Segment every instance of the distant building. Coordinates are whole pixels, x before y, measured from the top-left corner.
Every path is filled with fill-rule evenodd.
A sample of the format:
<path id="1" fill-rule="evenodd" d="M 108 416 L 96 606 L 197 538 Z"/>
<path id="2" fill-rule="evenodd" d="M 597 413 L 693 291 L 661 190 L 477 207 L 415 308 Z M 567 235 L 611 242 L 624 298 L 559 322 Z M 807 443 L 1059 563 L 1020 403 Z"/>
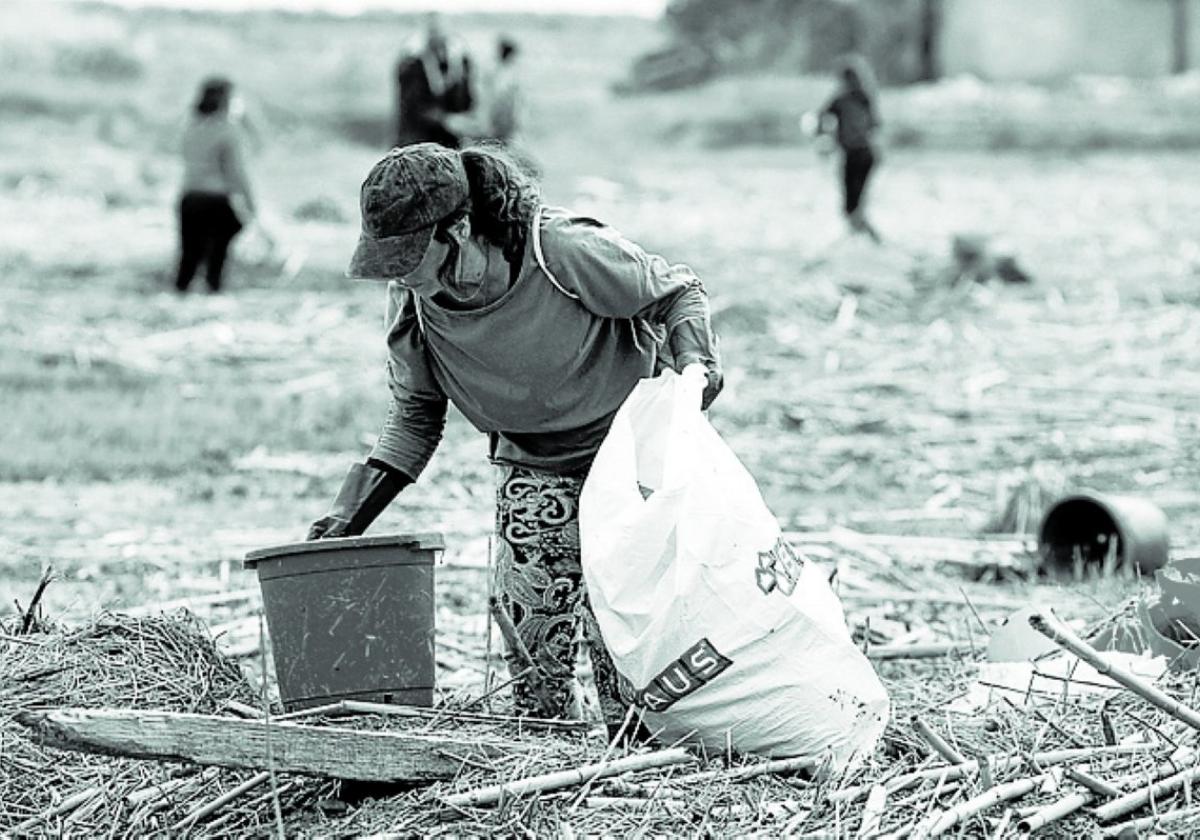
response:
<path id="1" fill-rule="evenodd" d="M 942 75 L 970 74 L 996 81 L 1042 81 L 1082 74 L 1152 77 L 1184 70 L 1193 65 L 1192 52 L 1200 45 L 1200 0 L 941 0 L 940 28 L 937 47 Z"/>
<path id="2" fill-rule="evenodd" d="M 753 70 L 820 73 L 831 71 L 840 55 L 851 51 L 865 55 L 883 83 L 900 84 L 968 74 L 992 81 L 1049 81 L 1083 74 L 1138 77 L 1154 77 L 1200 67 L 1200 0 L 737 0 L 669 0 L 665 20 L 673 41 L 636 62 L 627 87 L 632 90 L 689 86 L 726 73 Z"/>

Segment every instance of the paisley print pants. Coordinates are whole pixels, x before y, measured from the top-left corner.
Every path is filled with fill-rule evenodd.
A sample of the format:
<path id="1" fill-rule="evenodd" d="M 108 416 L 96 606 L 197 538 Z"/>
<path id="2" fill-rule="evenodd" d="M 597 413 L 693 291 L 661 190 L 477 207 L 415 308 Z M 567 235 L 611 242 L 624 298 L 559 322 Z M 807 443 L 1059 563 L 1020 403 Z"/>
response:
<path id="1" fill-rule="evenodd" d="M 558 475 L 503 464 L 498 467 L 494 590 L 535 664 L 543 688 L 538 694 L 522 679 L 513 684 L 516 712 L 533 716 L 569 718 L 576 707 L 574 669 L 581 636 L 590 655 L 601 713 L 606 723 L 621 722 L 628 704 L 622 700 L 621 680 L 604 645 L 584 588 L 580 552 L 577 508 L 584 477 Z M 510 674 L 517 674 L 526 666 L 510 650 L 506 658 Z"/>

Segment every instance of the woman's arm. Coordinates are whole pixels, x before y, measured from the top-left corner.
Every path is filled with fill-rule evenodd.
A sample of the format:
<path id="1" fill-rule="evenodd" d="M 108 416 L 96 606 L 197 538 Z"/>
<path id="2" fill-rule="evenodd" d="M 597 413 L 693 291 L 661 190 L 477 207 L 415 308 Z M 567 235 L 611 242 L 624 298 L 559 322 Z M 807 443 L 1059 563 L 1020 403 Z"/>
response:
<path id="1" fill-rule="evenodd" d="M 425 342 L 412 293 L 394 283 L 389 285 L 388 314 L 388 383 L 391 394 L 391 401 L 385 422 L 370 457 L 406 474 L 414 480 L 420 475 L 440 442 L 444 428 L 447 410 L 447 398 L 436 381 L 428 364 Z"/>
<path id="2" fill-rule="evenodd" d="M 701 362 L 709 369 L 710 392 L 706 392 L 706 405 L 719 392 L 722 382 L 716 336 L 712 331 L 707 294 L 701 281 L 687 265 L 669 263 L 660 256 L 650 254 L 615 230 L 591 219 L 553 219 L 544 231 L 543 254 L 549 267 L 566 292 L 578 298 L 581 304 L 598 315 L 615 318 L 639 318 L 665 327 L 669 354 L 675 370 L 682 370 L 688 363 Z"/>
<path id="3" fill-rule="evenodd" d="M 218 150 L 218 162 L 226 183 L 230 186 L 230 195 L 237 198 L 244 207 L 245 212 L 253 217 L 256 212 L 254 199 L 246 169 L 244 157 L 236 130 L 231 124 Z"/>
<path id="4" fill-rule="evenodd" d="M 308 540 L 361 534 L 406 486 L 414 482 L 426 466 L 441 439 L 447 411 L 447 400 L 429 370 L 419 323 L 410 294 L 392 283 L 388 303 L 389 341 L 388 381 L 392 396 L 387 416 L 377 441 L 365 463 L 352 465 L 328 513 L 309 528 Z"/>
<path id="5" fill-rule="evenodd" d="M 717 336 L 712 328 L 707 295 L 699 279 L 692 275 L 692 282 L 679 291 L 656 301 L 640 313 L 648 321 L 665 324 L 667 332 L 667 343 L 673 368 L 678 372 L 693 363 L 703 364 L 708 373 L 708 383 L 703 395 L 702 408 L 707 408 L 723 388 L 723 373 L 720 362 Z M 675 270 L 690 270 L 683 266 L 674 266 Z"/>

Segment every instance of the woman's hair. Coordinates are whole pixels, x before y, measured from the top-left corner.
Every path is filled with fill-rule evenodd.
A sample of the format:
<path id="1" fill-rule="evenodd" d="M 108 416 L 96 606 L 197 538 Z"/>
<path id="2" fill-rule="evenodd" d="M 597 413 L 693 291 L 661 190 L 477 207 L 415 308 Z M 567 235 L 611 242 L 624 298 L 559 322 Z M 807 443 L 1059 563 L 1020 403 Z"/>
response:
<path id="1" fill-rule="evenodd" d="M 461 157 L 469 185 L 469 206 L 464 211 L 469 215 L 472 233 L 501 249 L 507 262 L 514 263 L 521 258 L 530 226 L 541 200 L 539 187 L 532 172 L 499 144 L 477 144 L 462 150 Z M 457 213 L 450 219 L 442 221 L 447 227 L 463 215 Z"/>
<path id="2" fill-rule="evenodd" d="M 874 100 L 877 87 L 873 70 L 865 57 L 857 53 L 850 53 L 841 57 L 838 62 L 838 75 L 847 88 L 865 95 Z"/>
<path id="3" fill-rule="evenodd" d="M 232 82 L 227 79 L 219 77 L 214 77 L 206 80 L 202 83 L 195 107 L 196 112 L 203 116 L 208 116 L 220 110 L 227 105 L 232 89 Z"/>

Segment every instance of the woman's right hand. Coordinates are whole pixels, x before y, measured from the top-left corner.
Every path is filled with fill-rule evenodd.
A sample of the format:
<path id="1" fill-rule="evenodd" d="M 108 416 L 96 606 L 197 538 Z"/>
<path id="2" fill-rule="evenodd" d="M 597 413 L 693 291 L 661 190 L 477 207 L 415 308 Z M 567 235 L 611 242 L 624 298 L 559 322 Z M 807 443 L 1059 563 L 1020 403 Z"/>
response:
<path id="1" fill-rule="evenodd" d="M 348 521 L 332 515 L 326 515 L 313 522 L 309 529 L 305 539 L 309 541 L 346 536 L 346 530 L 350 524 Z"/>
<path id="2" fill-rule="evenodd" d="M 412 478 L 399 470 L 377 466 L 372 462 L 363 464 L 357 463 L 351 466 L 328 513 L 311 525 L 306 539 L 311 540 L 361 535 L 403 488 L 412 483 Z"/>

